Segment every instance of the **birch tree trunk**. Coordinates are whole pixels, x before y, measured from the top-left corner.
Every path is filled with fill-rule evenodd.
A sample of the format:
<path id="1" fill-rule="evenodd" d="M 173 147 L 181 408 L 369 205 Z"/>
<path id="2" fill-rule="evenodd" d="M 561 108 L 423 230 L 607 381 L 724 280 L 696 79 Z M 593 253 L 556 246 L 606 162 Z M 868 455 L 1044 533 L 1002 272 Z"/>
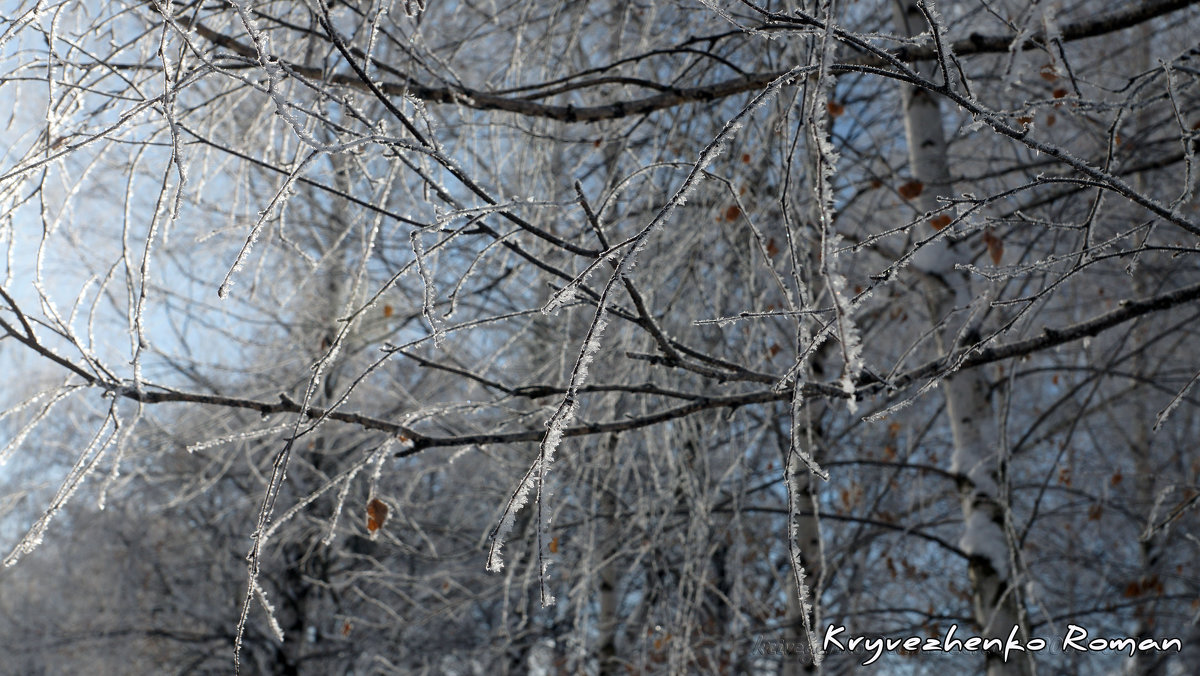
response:
<path id="1" fill-rule="evenodd" d="M 953 442 L 952 472 L 957 473 L 963 518 L 963 532 L 959 545 L 968 555 L 973 614 L 982 636 L 1007 639 L 1012 631 L 1027 638 L 1027 628 L 1021 626 L 1021 603 L 1016 589 L 1005 525 L 1007 504 L 1001 491 L 1003 459 L 998 456 L 998 429 L 989 396 L 991 385 L 983 368 L 946 376 L 942 385 Z M 924 294 L 941 353 L 948 354 L 977 343 L 981 337 L 977 321 L 985 308 L 973 306 L 974 298 L 968 274 L 954 268 L 967 241 L 943 238 L 916 257 L 915 264 L 923 275 Z M 954 195 L 940 107 L 934 93 L 906 84 L 902 93 L 906 137 L 912 178 L 923 186 L 913 203 L 921 214 L 931 214 L 942 206 L 936 197 Z M 930 30 L 928 21 L 917 0 L 902 0 L 893 5 L 899 33 L 913 37 Z M 1033 673 L 1028 654 L 1014 651 L 1006 662 L 1001 653 L 987 653 L 987 673 L 991 676 Z M 942 73 L 936 61 L 916 66 L 918 72 L 929 81 L 938 82 Z M 927 236 L 935 226 L 929 218 L 917 231 Z"/>
<path id="2" fill-rule="evenodd" d="M 1133 415 L 1127 420 L 1116 422 L 1120 427 L 1128 430 L 1127 445 L 1136 473 L 1134 485 L 1136 504 L 1147 510 L 1147 529 L 1153 522 L 1155 498 L 1159 490 L 1153 448 L 1153 437 L 1151 425 L 1155 413 L 1149 403 L 1149 394 L 1144 386 L 1136 390 L 1141 396 L 1132 397 Z M 1139 548 L 1143 577 L 1138 581 L 1144 584 L 1157 577 L 1158 562 L 1163 553 L 1164 539 L 1160 533 L 1142 538 Z M 1160 676 L 1167 672 L 1168 656 L 1138 653 L 1126 662 L 1124 673 L 1129 675 Z M 1147 323 L 1141 323 L 1132 331 L 1135 353 L 1133 359 L 1134 373 L 1141 374 L 1153 372 L 1145 349 L 1153 338 L 1149 333 Z M 1146 71 L 1151 65 L 1150 50 L 1153 34 L 1150 26 L 1144 25 L 1138 29 L 1138 39 L 1132 52 L 1133 60 L 1138 70 Z M 1142 639 L 1155 637 L 1155 618 L 1138 611 L 1134 634 Z M 1144 272 L 1130 268 L 1131 291 L 1141 294 L 1148 292 Z M 1149 128 L 1151 122 L 1144 110 L 1134 115 L 1137 134 Z M 1144 191 L 1147 187 L 1144 177 L 1136 176 L 1133 183 L 1137 190 Z"/>
<path id="3" fill-rule="evenodd" d="M 822 585 L 824 556 L 818 508 L 818 478 L 805 466 L 797 462 L 794 471 L 788 479 L 797 504 L 808 514 L 793 514 L 796 541 L 801 551 L 801 559 L 804 566 L 811 598 L 812 614 L 809 625 L 818 630 L 821 615 L 819 599 Z M 786 646 L 799 646 L 807 643 L 800 614 L 805 611 L 801 606 L 793 577 L 788 576 L 792 586 L 789 595 L 788 616 L 793 619 L 788 625 L 785 637 Z M 820 669 L 808 653 L 784 651 L 782 676 L 796 676 L 819 673 Z M 804 436 L 810 443 L 806 450 L 812 458 L 819 457 L 813 439 L 816 433 L 811 427 Z"/>
<path id="4" fill-rule="evenodd" d="M 618 506 L 614 491 L 604 491 L 600 499 L 602 517 L 605 521 L 602 539 L 593 555 L 599 568 L 599 604 L 597 654 L 600 676 L 608 676 L 622 673 L 617 648 L 617 636 L 620 620 L 618 613 L 620 600 L 618 594 L 619 575 L 617 553 L 620 547 L 618 540 L 620 533 L 617 522 Z M 618 435 L 611 435 L 605 440 L 602 462 L 609 463 L 609 471 L 616 471 L 614 459 L 618 439 Z"/>

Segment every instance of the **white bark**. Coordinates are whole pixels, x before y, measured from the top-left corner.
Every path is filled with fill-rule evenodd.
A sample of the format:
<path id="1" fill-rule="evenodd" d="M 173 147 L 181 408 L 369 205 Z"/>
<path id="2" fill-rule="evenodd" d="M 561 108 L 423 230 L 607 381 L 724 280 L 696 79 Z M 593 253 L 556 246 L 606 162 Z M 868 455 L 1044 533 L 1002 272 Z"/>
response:
<path id="1" fill-rule="evenodd" d="M 824 558 L 817 501 L 818 479 L 808 468 L 799 463 L 795 463 L 795 471 L 790 478 L 794 500 L 807 514 L 792 514 L 795 526 L 794 536 L 801 553 L 811 600 L 812 615 L 809 623 L 818 633 L 821 615 L 819 602 Z M 808 644 L 808 638 L 804 634 L 800 613 L 805 612 L 799 602 L 798 590 L 792 589 L 789 595 L 788 616 L 794 620 L 789 622 L 784 639 L 787 645 L 798 646 Z M 786 653 L 783 658 L 782 676 L 797 676 L 819 673 L 820 669 L 809 654 Z M 807 451 L 815 457 L 815 447 Z M 795 578 L 788 576 L 793 585 Z"/>
<path id="2" fill-rule="evenodd" d="M 946 377 L 942 384 L 953 441 L 952 471 L 958 474 L 964 526 L 959 546 L 970 556 L 969 571 L 974 615 L 982 636 L 1006 637 L 1022 616 L 1010 566 L 1008 539 L 1005 532 L 1005 506 L 999 483 L 998 431 L 989 396 L 990 384 L 983 369 L 975 369 Z M 913 203 L 921 213 L 931 213 L 942 206 L 936 197 L 953 195 L 939 101 L 932 93 L 913 86 L 903 87 L 904 118 L 912 177 L 924 187 Z M 945 239 L 916 260 L 916 266 L 925 276 L 925 295 L 943 354 L 978 341 L 978 332 L 971 318 L 973 293 L 968 275 L 954 267 L 957 260 L 955 242 Z M 906 36 L 916 36 L 929 30 L 929 25 L 915 0 L 903 0 L 894 5 L 898 30 Z M 998 654 L 987 654 L 987 673 L 991 676 L 1032 673 L 1032 663 L 1024 655 L 1011 655 L 1007 662 Z M 941 77 L 936 61 L 923 66 L 919 72 L 930 81 L 939 82 Z M 919 225 L 924 236 L 932 226 L 926 222 Z M 1028 627 L 1021 627 L 1019 635 L 1026 635 Z"/>

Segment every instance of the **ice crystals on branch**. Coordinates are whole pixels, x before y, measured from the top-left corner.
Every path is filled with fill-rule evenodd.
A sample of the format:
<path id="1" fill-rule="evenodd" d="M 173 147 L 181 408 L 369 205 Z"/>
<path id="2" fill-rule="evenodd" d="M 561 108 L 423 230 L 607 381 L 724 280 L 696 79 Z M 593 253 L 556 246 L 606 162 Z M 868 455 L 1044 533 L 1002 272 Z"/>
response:
<path id="1" fill-rule="evenodd" d="M 839 384 L 847 396 L 847 406 L 851 413 L 857 412 L 856 396 L 856 381 L 865 368 L 861 335 L 852 317 L 852 312 L 862 300 L 857 303 L 846 294 L 846 279 L 838 273 L 829 273 L 827 281 L 835 300 L 838 339 L 841 345 L 844 363 Z"/>
<path id="2" fill-rule="evenodd" d="M 1174 397 L 1169 404 L 1156 415 L 1152 430 L 1156 433 L 1166 421 L 1171 414 L 1183 401 L 1188 393 L 1200 378 L 1200 372 L 1197 372 L 1189 381 Z"/>
<path id="3" fill-rule="evenodd" d="M 236 433 L 188 445 L 186 449 L 189 454 L 226 444 L 258 438 L 281 432 L 291 427 L 291 422 L 267 428 Z"/>
<path id="4" fill-rule="evenodd" d="M 427 252 L 421 239 L 422 230 L 413 230 L 410 234 L 411 246 L 419 275 L 423 284 L 423 293 L 422 314 L 431 330 L 435 347 L 440 347 L 445 337 L 445 332 L 443 322 L 435 313 L 436 289 L 433 267 L 436 259 L 436 253 Z"/>
<path id="5" fill-rule="evenodd" d="M 0 451 L 0 465 L 6 464 L 11 457 L 16 448 L 20 447 L 29 434 L 44 420 L 58 403 L 75 391 L 73 387 L 64 387 L 61 391 L 57 392 L 34 416 Z M 44 398 L 47 393 L 42 392 L 15 407 L 3 412 L 0 416 L 0 420 L 10 415 L 30 406 Z"/>
<path id="6" fill-rule="evenodd" d="M 268 599 L 266 593 L 262 588 L 257 579 L 253 579 L 251 582 L 254 594 L 262 606 L 267 616 L 268 624 L 273 636 L 278 642 L 283 643 L 285 639 L 284 633 L 276 617 L 276 612 L 274 607 Z"/>
<path id="7" fill-rule="evenodd" d="M 498 572 L 503 569 L 502 548 L 515 523 L 516 514 L 528 503 L 532 491 L 539 514 L 536 520 L 538 543 L 548 542 L 541 510 L 545 480 L 565 431 L 578 409 L 579 391 L 587 380 L 589 367 L 601 347 L 601 337 L 607 325 L 609 298 L 618 281 L 630 274 L 636 265 L 638 255 L 647 245 L 650 235 L 665 226 L 675 209 L 686 201 L 686 197 L 704 177 L 704 169 L 718 156 L 720 151 L 753 112 L 760 108 L 807 67 L 798 65 L 773 81 L 738 112 L 702 150 L 682 183 L 643 229 L 600 256 L 569 284 L 552 298 L 545 311 L 552 311 L 560 306 L 568 293 L 573 293 L 586 277 L 602 263 L 624 248 L 596 303 L 596 310 L 574 365 L 565 397 L 547 422 L 547 430 L 539 446 L 538 454 L 508 499 L 498 522 L 489 535 L 492 542 L 486 564 L 487 571 Z M 544 554 L 539 546 L 539 578 L 544 606 L 553 603 L 553 596 L 548 592 Z"/>
<path id="8" fill-rule="evenodd" d="M 95 471 L 107 450 L 116 440 L 121 425 L 116 415 L 116 401 L 110 403 L 109 410 L 104 422 L 78 457 L 60 486 L 49 506 L 42 515 L 30 528 L 3 561 L 4 566 L 11 566 L 18 562 L 23 556 L 32 552 L 42 543 L 45 533 L 51 522 L 61 511 L 82 484 L 84 479 Z"/>

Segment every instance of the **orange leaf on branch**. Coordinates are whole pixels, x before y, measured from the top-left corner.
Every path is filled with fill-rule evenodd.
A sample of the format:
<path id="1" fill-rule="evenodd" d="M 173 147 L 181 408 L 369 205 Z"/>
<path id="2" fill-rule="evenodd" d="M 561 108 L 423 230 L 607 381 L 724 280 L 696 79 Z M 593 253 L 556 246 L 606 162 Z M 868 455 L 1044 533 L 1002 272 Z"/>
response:
<path id="1" fill-rule="evenodd" d="M 368 502 L 367 509 L 367 529 L 369 533 L 374 533 L 381 529 L 387 518 L 389 510 L 388 506 L 382 501 L 377 498 L 373 498 Z"/>
<path id="2" fill-rule="evenodd" d="M 947 227 L 951 222 L 951 217 L 946 214 L 939 214 L 930 218 L 929 223 L 934 229 L 939 231 Z"/>

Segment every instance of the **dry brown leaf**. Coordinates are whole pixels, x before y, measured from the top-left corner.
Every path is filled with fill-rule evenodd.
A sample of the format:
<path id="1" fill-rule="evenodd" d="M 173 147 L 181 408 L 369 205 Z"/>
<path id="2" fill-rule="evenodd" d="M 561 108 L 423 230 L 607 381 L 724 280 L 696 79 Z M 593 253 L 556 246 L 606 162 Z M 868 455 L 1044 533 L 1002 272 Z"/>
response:
<path id="1" fill-rule="evenodd" d="M 922 193 L 924 185 L 920 181 L 912 180 L 903 184 L 898 188 L 898 192 L 903 199 L 908 200 L 914 199 Z"/>
<path id="2" fill-rule="evenodd" d="M 983 237 L 985 243 L 990 257 L 994 265 L 999 265 L 1003 257 L 1004 249 L 1002 241 L 989 230 L 985 230 Z"/>
<path id="3" fill-rule="evenodd" d="M 368 502 L 367 509 L 367 529 L 371 534 L 382 528 L 388 516 L 389 508 L 384 502 L 377 498 L 373 498 Z"/>

